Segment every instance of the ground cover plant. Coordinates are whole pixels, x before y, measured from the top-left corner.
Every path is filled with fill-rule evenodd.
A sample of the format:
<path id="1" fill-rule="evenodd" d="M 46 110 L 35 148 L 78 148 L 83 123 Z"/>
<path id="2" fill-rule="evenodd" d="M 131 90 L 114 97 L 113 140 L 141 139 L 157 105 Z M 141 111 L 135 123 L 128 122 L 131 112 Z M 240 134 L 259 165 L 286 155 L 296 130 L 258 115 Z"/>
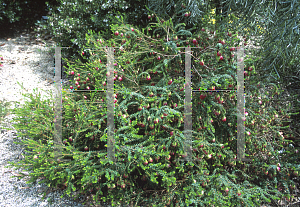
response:
<path id="1" fill-rule="evenodd" d="M 86 37 L 87 43 L 80 52 L 83 58 L 89 53 L 89 59 L 84 63 L 65 60 L 68 66 L 66 73 L 72 78 L 72 83 L 66 89 L 105 90 L 107 76 L 115 75 L 115 151 L 118 161 L 114 162 L 107 159 L 107 127 L 106 94 L 99 92 L 63 92 L 63 153 L 59 159 L 54 159 L 53 131 L 54 127 L 53 117 L 54 103 L 52 98 L 42 102 L 39 95 L 28 95 L 30 100 L 24 108 L 17 108 L 11 111 L 19 116 L 13 120 L 20 122 L 14 128 L 25 132 L 21 134 L 30 137 L 22 142 L 30 151 L 24 160 L 10 165 L 32 170 L 30 183 L 41 177 L 47 185 L 62 188 L 69 194 L 77 189 L 84 194 L 90 194 L 96 200 L 111 201 L 115 205 L 124 202 L 132 201 L 139 206 L 251 206 L 282 198 L 291 199 L 291 193 L 297 183 L 299 166 L 295 161 L 298 155 L 298 149 L 292 149 L 281 131 L 289 125 L 285 122 L 289 116 L 286 106 L 276 108 L 269 104 L 273 98 L 280 95 L 281 90 L 278 85 L 260 79 L 255 64 L 257 57 L 245 56 L 245 65 L 246 111 L 245 116 L 246 142 L 246 153 L 251 162 L 237 161 L 236 156 L 237 139 L 236 124 L 237 117 L 235 92 L 212 92 L 221 89 L 236 89 L 236 68 L 235 51 L 241 45 L 236 31 L 215 30 L 212 24 L 193 33 L 186 29 L 184 23 L 173 25 L 172 19 L 164 20 L 153 14 L 156 21 L 141 30 L 123 22 L 121 15 L 118 24 L 111 25 L 112 38 L 103 39 L 100 34 L 90 30 Z M 200 46 L 192 49 L 192 81 L 194 90 L 204 89 L 213 91 L 192 94 L 192 115 L 193 127 L 192 161 L 177 161 L 184 156 L 184 90 L 185 50 L 177 47 Z M 107 47 L 114 47 L 114 74 L 107 74 Z"/>

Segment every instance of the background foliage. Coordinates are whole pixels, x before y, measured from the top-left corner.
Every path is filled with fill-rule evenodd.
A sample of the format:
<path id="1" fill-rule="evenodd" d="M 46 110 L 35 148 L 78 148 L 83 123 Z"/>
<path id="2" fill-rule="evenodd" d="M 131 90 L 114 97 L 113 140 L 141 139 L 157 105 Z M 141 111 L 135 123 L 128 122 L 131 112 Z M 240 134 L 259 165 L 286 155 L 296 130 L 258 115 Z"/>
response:
<path id="1" fill-rule="evenodd" d="M 284 1 L 276 0 L 268 1 L 264 0 L 260 1 L 254 0 L 250 1 L 244 0 L 234 1 L 236 0 L 227 0 L 223 2 L 226 7 L 226 12 L 234 13 L 242 23 L 240 29 L 249 28 L 249 34 L 251 35 L 257 33 L 257 27 L 263 28 L 263 35 L 257 40 L 262 48 L 257 54 L 262 57 L 258 63 L 259 67 L 261 70 L 260 75 L 264 78 L 272 79 L 279 83 L 288 90 L 290 96 L 295 97 L 292 101 L 294 115 L 291 116 L 292 120 L 292 128 L 297 135 L 295 141 L 295 145 L 299 147 L 300 143 L 299 134 L 300 136 L 299 125 L 300 121 L 299 108 L 300 108 L 299 101 L 300 88 L 299 83 L 300 71 L 298 58 L 299 56 L 299 31 L 300 5 L 299 1 L 293 0 Z M 228 26 L 227 25 L 224 21 L 224 26 Z"/>
<path id="2" fill-rule="evenodd" d="M 54 8 L 59 4 L 54 0 L 41 0 L 37 1 L 33 0 L 16 0 L 12 1 L 8 0 L 0 0 L 0 26 L 1 24 L 0 35 L 5 36 L 14 35 L 15 30 L 26 29 L 30 29 L 35 25 L 36 21 L 40 19 L 48 14 L 48 7 Z M 10 28 L 15 29 L 10 31 Z"/>

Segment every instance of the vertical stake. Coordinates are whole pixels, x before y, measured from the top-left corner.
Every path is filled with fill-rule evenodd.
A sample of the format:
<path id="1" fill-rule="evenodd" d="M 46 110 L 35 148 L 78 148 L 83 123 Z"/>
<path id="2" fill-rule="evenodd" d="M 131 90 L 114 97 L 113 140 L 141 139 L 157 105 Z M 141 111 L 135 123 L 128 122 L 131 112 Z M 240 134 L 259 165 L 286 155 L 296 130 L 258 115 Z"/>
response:
<path id="1" fill-rule="evenodd" d="M 245 104 L 244 83 L 244 48 L 237 48 L 237 113 L 237 161 L 241 161 L 245 159 L 245 128 L 244 124 L 245 110 Z"/>
<path id="2" fill-rule="evenodd" d="M 107 64 L 107 130 L 108 128 L 107 137 L 107 156 L 110 161 L 115 161 L 115 147 L 114 132 L 115 128 L 114 123 L 114 76 L 114 64 L 113 66 L 114 58 L 114 48 L 109 46 L 108 50 L 108 54 L 107 59 L 108 57 Z"/>
<path id="3" fill-rule="evenodd" d="M 62 141 L 62 94 L 61 87 L 62 89 L 61 70 L 61 47 L 56 47 L 55 50 L 55 69 L 54 73 L 55 73 L 54 79 L 55 89 L 55 105 L 54 124 L 55 122 L 54 135 L 55 155 L 55 159 L 61 155 Z"/>
<path id="4" fill-rule="evenodd" d="M 185 47 L 185 99 L 184 118 L 184 130 L 185 144 L 185 148 L 184 150 L 187 156 L 185 157 L 185 161 L 191 161 L 192 159 L 192 115 L 191 117 L 192 113 L 191 105 L 192 107 L 191 98 L 191 52 L 191 48 L 189 47 Z"/>

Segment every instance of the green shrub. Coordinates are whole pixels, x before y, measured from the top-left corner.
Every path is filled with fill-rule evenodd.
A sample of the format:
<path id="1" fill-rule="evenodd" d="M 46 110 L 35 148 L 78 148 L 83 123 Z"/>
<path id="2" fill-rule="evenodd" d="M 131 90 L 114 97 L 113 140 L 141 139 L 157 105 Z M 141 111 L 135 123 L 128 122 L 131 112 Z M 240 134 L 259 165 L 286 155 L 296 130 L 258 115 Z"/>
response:
<path id="1" fill-rule="evenodd" d="M 160 5 L 162 3 L 156 3 L 138 0 L 120 1 L 115 2 L 76 0 L 58 0 L 60 6 L 54 8 L 48 4 L 50 14 L 45 29 L 54 37 L 52 38 L 60 47 L 71 47 L 68 49 L 62 49 L 62 57 L 65 57 L 74 61 L 78 59 L 83 62 L 87 62 L 77 52 L 81 51 L 86 43 L 85 34 L 92 30 L 98 32 L 100 32 L 103 38 L 108 39 L 113 35 L 110 30 L 110 25 L 116 23 L 114 17 L 122 15 L 124 18 L 124 22 L 131 25 L 140 30 L 145 27 L 156 18 L 147 18 L 153 13 L 146 7 L 149 6 L 156 10 Z M 184 14 L 189 11 L 187 7 L 181 7 L 181 2 L 176 2 L 178 6 L 173 6 L 174 2 L 171 2 L 164 11 L 158 10 L 162 13 L 158 13 L 161 17 L 168 18 L 173 17 L 173 23 L 186 22 L 186 29 L 196 28 L 195 23 L 201 17 L 185 17 Z M 205 26 L 206 21 L 198 21 L 197 26 Z M 206 6 L 200 5 L 201 9 L 205 10 Z"/>
<path id="2" fill-rule="evenodd" d="M 193 75 L 193 89 L 220 89 L 236 87 L 236 65 L 230 47 L 237 47 L 240 42 L 232 30 L 232 36 L 221 30 L 211 36 L 212 24 L 204 31 L 200 30 L 193 34 L 185 28 L 184 24 L 172 25 L 172 19 L 164 21 L 157 17 L 157 22 L 151 25 L 153 36 L 149 35 L 148 27 L 141 30 L 123 22 L 121 17 L 118 23 L 111 25 L 111 32 L 116 35 L 109 40 L 91 30 L 86 35 L 87 42 L 79 52 L 84 57 L 89 52 L 89 59 L 84 63 L 78 60 L 74 63 L 67 60 L 68 69 L 67 74 L 74 78 L 70 87 L 82 89 L 105 90 L 107 67 L 107 47 L 115 47 L 115 75 L 121 76 L 122 80 L 117 79 L 114 86 L 116 90 L 115 105 L 115 155 L 118 161 L 114 162 L 107 159 L 107 113 L 106 106 L 94 102 L 106 102 L 106 94 L 98 92 L 63 92 L 63 150 L 60 159 L 54 159 L 55 147 L 51 138 L 43 139 L 45 130 L 54 129 L 51 102 L 43 102 L 37 97 L 31 96 L 31 102 L 25 107 L 13 111 L 20 116 L 13 121 L 21 121 L 25 118 L 30 121 L 24 128 L 32 139 L 22 140 L 24 144 L 33 151 L 24 160 L 10 165 L 17 167 L 24 167 L 32 170 L 30 183 L 41 177 L 45 177 L 44 181 L 48 186 L 64 188 L 68 194 L 77 189 L 84 193 L 89 193 L 95 200 L 112 201 L 113 207 L 121 201 L 133 201 L 136 205 L 169 206 L 252 206 L 283 197 L 290 198 L 292 189 L 297 183 L 299 167 L 293 160 L 300 155 L 291 150 L 288 143 L 279 132 L 285 125 L 286 109 L 276 110 L 269 104 L 272 96 L 280 93 L 280 88 L 275 84 L 262 80 L 256 75 L 255 58 L 250 56 L 245 57 L 246 71 L 249 76 L 245 75 L 246 99 L 246 133 L 245 138 L 247 158 L 253 161 L 247 162 L 236 160 L 237 139 L 236 124 L 237 116 L 234 92 L 213 92 L 193 93 L 192 106 L 193 140 L 192 161 L 177 161 L 185 156 L 184 149 L 184 73 L 185 51 L 177 48 L 195 44 L 202 49 L 193 49 L 192 71 Z M 16 125 L 16 129 L 23 129 L 21 125 Z M 268 86 L 270 91 L 262 92 Z M 222 53 L 222 60 L 217 52 Z M 284 148 L 284 153 L 277 152 Z M 45 125 L 39 124 L 45 120 Z"/>
<path id="3" fill-rule="evenodd" d="M 8 114 L 9 116 L 9 108 L 7 107 L 11 106 L 11 102 L 7 102 L 4 98 L 4 100 L 0 100 L 0 123 L 2 124 L 4 120 L 4 119 Z M 4 127 L 3 129 L 5 129 Z"/>
<path id="4" fill-rule="evenodd" d="M 100 31 L 107 39 L 111 36 L 108 22 L 111 22 L 113 16 L 118 15 L 117 11 L 127 15 L 132 23 L 141 24 L 140 20 L 145 18 L 145 8 L 137 9 L 139 6 L 144 7 L 143 2 L 135 1 L 111 3 L 104 1 L 67 0 L 58 0 L 60 6 L 54 8 L 47 4 L 51 14 L 48 19 L 46 28 L 53 37 L 53 39 L 60 47 L 71 47 L 67 50 L 63 50 L 63 57 L 77 59 L 81 57 L 77 55 L 77 50 L 81 50 L 86 41 L 85 38 L 85 33 L 88 33 L 88 30 Z M 138 18 L 131 18 L 137 14 Z"/>

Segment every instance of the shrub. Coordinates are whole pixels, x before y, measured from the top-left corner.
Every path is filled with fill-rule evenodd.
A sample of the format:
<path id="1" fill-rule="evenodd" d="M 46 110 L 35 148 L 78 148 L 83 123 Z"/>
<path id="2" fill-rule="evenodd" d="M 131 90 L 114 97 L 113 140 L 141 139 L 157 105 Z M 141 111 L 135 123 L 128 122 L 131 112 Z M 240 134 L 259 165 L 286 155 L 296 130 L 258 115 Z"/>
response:
<path id="1" fill-rule="evenodd" d="M 62 49 L 62 56 L 74 61 L 78 59 L 83 62 L 88 62 L 79 55 L 77 51 L 81 51 L 86 43 L 85 35 L 90 30 L 100 32 L 104 39 L 108 39 L 112 37 L 109 25 L 116 23 L 114 17 L 122 15 L 124 18 L 124 22 L 129 23 L 136 28 L 139 29 L 145 28 L 149 23 L 155 21 L 154 14 L 146 7 L 149 6 L 155 10 L 157 8 L 161 6 L 161 3 L 136 0 L 132 0 L 121 2 L 87 1 L 83 0 L 59 0 L 59 6 L 54 8 L 48 5 L 51 14 L 49 17 L 48 22 L 45 28 L 53 37 L 52 39 L 61 47 L 71 47 L 68 49 Z M 174 2 L 170 2 L 166 9 L 162 11 L 159 9 L 159 15 L 166 17 L 172 16 L 174 25 L 180 22 L 185 22 L 187 29 L 197 30 L 195 23 L 200 17 L 185 17 L 184 14 L 189 11 L 187 7 L 178 6 L 174 5 Z M 199 20 L 197 25 L 202 27 L 207 22 Z M 201 9 L 206 10 L 206 6 L 202 5 L 198 5 Z M 176 1 L 177 5 L 181 5 L 182 4 Z M 194 23 L 190 21 L 194 19 Z"/>
<path id="2" fill-rule="evenodd" d="M 5 117 L 8 115 L 9 115 L 9 108 L 7 107 L 11 106 L 11 102 L 7 102 L 4 98 L 4 100 L 1 100 L 0 103 L 0 122 L 2 125 L 2 121 L 3 123 Z M 7 128 L 2 128 L 5 129 Z"/>
<path id="3" fill-rule="evenodd" d="M 46 29 L 53 36 L 53 40 L 61 47 L 71 47 L 67 50 L 63 50 L 63 57 L 71 58 L 74 60 L 78 59 L 84 60 L 78 55 L 77 51 L 82 49 L 82 47 L 86 42 L 85 35 L 90 29 L 94 31 L 100 31 L 105 38 L 110 38 L 111 36 L 108 22 L 112 21 L 112 17 L 121 14 L 126 14 L 126 15 L 133 25 L 145 25 L 147 18 L 145 14 L 146 10 L 144 7 L 144 2 L 135 0 L 123 2 L 112 2 L 94 1 L 72 0 L 64 1 L 66 0 L 59 0 L 59 6 L 54 8 L 47 4 L 51 14 L 49 17 Z"/>
<path id="4" fill-rule="evenodd" d="M 33 124 L 42 120 L 36 119 L 40 113 L 34 99 L 31 106 L 16 110 L 33 117 L 30 127 L 34 129 L 31 139 L 22 141 L 34 150 L 22 162 L 10 164 L 16 167 L 24 167 L 35 170 L 30 174 L 32 182 L 39 177 L 46 177 L 43 181 L 49 186 L 65 188 L 68 195 L 77 189 L 81 192 L 91 194 L 95 200 L 112 201 L 114 205 L 122 201 L 133 201 L 138 205 L 166 206 L 164 205 L 179 206 L 185 205 L 202 206 L 212 205 L 217 206 L 252 206 L 283 197 L 289 199 L 298 177 L 299 166 L 292 161 L 299 155 L 290 150 L 289 144 L 280 133 L 286 114 L 285 107 L 278 111 L 268 104 L 272 96 L 281 92 L 276 84 L 264 82 L 256 75 L 255 60 L 250 56 L 245 57 L 246 113 L 246 153 L 251 162 L 237 161 L 236 156 L 237 141 L 236 122 L 236 99 L 233 92 L 212 92 L 225 88 L 236 88 L 236 66 L 230 48 L 237 48 L 239 43 L 236 32 L 229 36 L 224 31 L 214 31 L 210 28 L 193 34 L 184 28 L 184 23 L 173 26 L 172 19 L 164 21 L 157 17 L 157 23 L 150 25 L 155 32 L 153 37 L 149 36 L 149 26 L 141 31 L 131 25 L 125 24 L 121 17 L 119 23 L 111 25 L 111 30 L 115 36 L 107 40 L 92 30 L 86 35 L 87 43 L 79 52 L 84 57 L 88 51 L 91 57 L 85 64 L 77 60 L 75 64 L 67 61 L 69 74 L 74 78 L 71 86 L 92 90 L 105 90 L 107 72 L 107 47 L 115 47 L 114 76 L 123 77 L 115 80 L 115 144 L 117 163 L 107 159 L 106 107 L 95 102 L 106 102 L 105 93 L 93 92 L 63 93 L 63 151 L 60 159 L 54 159 L 54 147 L 52 139 L 42 140 L 41 135 L 33 136 L 36 132 L 46 130 L 45 126 Z M 178 161 L 185 156 L 184 122 L 184 67 L 185 53 L 178 46 L 198 45 L 202 49 L 193 49 L 193 89 L 211 89 L 211 92 L 193 93 L 192 106 L 193 131 L 192 136 L 192 161 Z M 51 107 L 46 102 L 38 106 L 49 110 L 45 117 L 53 117 Z M 261 93 L 268 86 L 268 91 Z M 282 154 L 277 151 L 285 149 Z"/>

